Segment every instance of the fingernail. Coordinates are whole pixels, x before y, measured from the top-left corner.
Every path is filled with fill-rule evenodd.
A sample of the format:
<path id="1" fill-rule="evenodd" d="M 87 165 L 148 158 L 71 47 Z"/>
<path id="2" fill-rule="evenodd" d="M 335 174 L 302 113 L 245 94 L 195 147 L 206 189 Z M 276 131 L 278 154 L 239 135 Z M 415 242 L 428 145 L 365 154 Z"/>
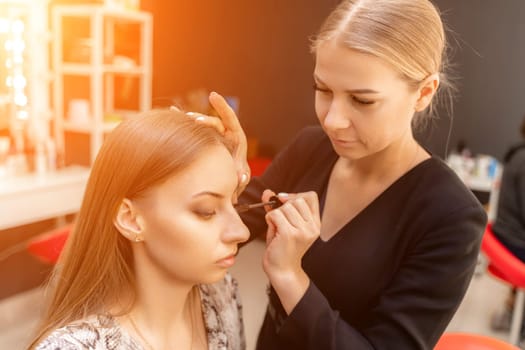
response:
<path id="1" fill-rule="evenodd" d="M 205 117 L 201 116 L 198 117 L 194 119 L 197 121 L 204 121 L 205 119 Z"/>
<path id="2" fill-rule="evenodd" d="M 289 194 L 284 192 L 281 192 L 277 194 L 278 197 L 282 197 L 285 198 L 289 196 Z"/>
<path id="3" fill-rule="evenodd" d="M 241 183 L 245 183 L 247 181 L 247 177 L 248 177 L 246 173 L 243 173 L 241 177 Z"/>

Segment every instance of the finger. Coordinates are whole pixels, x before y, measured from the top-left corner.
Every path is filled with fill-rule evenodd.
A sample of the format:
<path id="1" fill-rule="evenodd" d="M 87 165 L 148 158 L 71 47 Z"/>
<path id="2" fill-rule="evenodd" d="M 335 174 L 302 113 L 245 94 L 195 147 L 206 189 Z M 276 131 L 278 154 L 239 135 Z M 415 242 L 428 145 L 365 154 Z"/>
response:
<path id="1" fill-rule="evenodd" d="M 280 192 L 276 195 L 282 203 L 286 203 L 288 201 L 292 200 L 297 197 L 297 194 L 292 193 Z"/>
<path id="2" fill-rule="evenodd" d="M 288 203 L 292 204 L 304 222 L 315 222 L 316 213 L 311 211 L 311 209 L 304 198 L 302 197 L 298 197 L 292 201 L 288 201 Z"/>
<path id="3" fill-rule="evenodd" d="M 235 192 L 237 199 L 245 189 L 247 186 L 250 180 L 250 171 L 246 172 L 245 170 L 241 169 L 238 168 L 237 170 L 238 184 Z"/>
<path id="4" fill-rule="evenodd" d="M 266 244 L 269 245 L 275 236 L 276 232 L 276 227 L 268 216 L 265 216 L 265 219 L 267 223 L 268 227 L 266 237 Z"/>
<path id="5" fill-rule="evenodd" d="M 303 227 L 306 220 L 303 217 L 296 207 L 297 203 L 297 199 L 292 201 L 289 201 L 274 211 L 279 211 L 283 213 L 288 223 L 295 228 L 299 230 Z"/>
<path id="6" fill-rule="evenodd" d="M 192 112 L 187 112 L 186 115 L 198 122 L 202 123 L 215 128 L 219 133 L 224 134 L 225 130 L 225 127 L 219 118 Z"/>
<path id="7" fill-rule="evenodd" d="M 318 220 L 320 220 L 320 216 L 319 201 L 317 193 L 314 191 L 308 191 L 310 192 L 305 192 L 301 194 L 301 196 L 306 202 L 309 207 L 311 212 L 316 214 Z"/>
<path id="8" fill-rule="evenodd" d="M 233 146 L 232 151 L 238 173 L 238 177 L 242 186 L 249 181 L 250 170 L 247 161 L 247 141 L 246 137 L 235 112 L 222 96 L 216 92 L 212 92 L 209 96 L 210 103 L 217 112 L 224 131 L 223 133 L 225 136 L 229 144 Z M 241 185 L 241 192 L 243 188 Z"/>
<path id="9" fill-rule="evenodd" d="M 289 237 L 292 232 L 297 230 L 294 226 L 290 224 L 283 212 L 280 210 L 271 210 L 266 215 L 271 221 L 275 226 L 276 234 L 280 234 L 284 236 Z"/>
<path id="10" fill-rule="evenodd" d="M 264 190 L 262 195 L 261 198 L 262 202 L 269 202 L 271 197 L 275 195 L 275 192 L 272 191 L 268 189 L 267 189 L 265 190 Z M 265 206 L 265 209 L 267 212 L 273 209 L 271 206 Z"/>
<path id="11" fill-rule="evenodd" d="M 243 170 L 245 171 L 241 171 L 240 176 L 240 183 L 243 184 L 247 184 L 249 182 L 250 178 L 250 171 L 249 171 Z"/>
<path id="12" fill-rule="evenodd" d="M 220 118 L 225 125 L 226 129 L 229 129 L 235 132 L 243 132 L 238 119 L 234 111 L 224 98 L 219 94 L 215 92 L 211 92 L 209 98 L 210 103 L 217 112 Z"/>
<path id="13" fill-rule="evenodd" d="M 270 196 L 271 197 L 275 195 L 275 192 L 269 189 L 265 189 L 262 194 L 261 199 L 262 202 L 266 202 L 270 200 Z"/>

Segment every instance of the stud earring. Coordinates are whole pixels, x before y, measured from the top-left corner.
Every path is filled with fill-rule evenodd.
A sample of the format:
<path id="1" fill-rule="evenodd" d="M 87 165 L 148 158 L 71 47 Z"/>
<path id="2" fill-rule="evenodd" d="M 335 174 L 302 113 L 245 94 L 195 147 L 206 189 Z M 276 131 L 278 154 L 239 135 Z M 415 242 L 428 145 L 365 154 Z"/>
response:
<path id="1" fill-rule="evenodd" d="M 134 240 L 136 242 L 140 242 L 144 240 L 144 239 L 140 234 L 136 234 Z"/>

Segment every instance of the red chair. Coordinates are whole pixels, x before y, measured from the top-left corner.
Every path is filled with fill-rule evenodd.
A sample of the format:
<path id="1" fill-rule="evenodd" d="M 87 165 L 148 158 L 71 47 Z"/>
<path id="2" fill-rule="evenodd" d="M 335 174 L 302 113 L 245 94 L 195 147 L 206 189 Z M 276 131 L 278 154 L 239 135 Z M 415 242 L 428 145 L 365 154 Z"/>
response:
<path id="1" fill-rule="evenodd" d="M 434 350 L 519 350 L 519 348 L 506 342 L 482 335 L 462 333 L 444 333 L 434 348 Z"/>
<path id="2" fill-rule="evenodd" d="M 70 224 L 65 226 L 37 236 L 29 241 L 27 248 L 29 252 L 40 260 L 46 263 L 52 264 L 56 263 L 68 237 L 73 225 Z"/>
<path id="3" fill-rule="evenodd" d="M 488 259 L 488 270 L 492 275 L 516 288 L 516 297 L 512 319 L 509 339 L 510 343 L 517 345 L 520 340 L 520 333 L 523 320 L 523 313 L 525 305 L 525 263 L 516 257 L 495 237 L 489 224 L 486 229 L 482 242 L 481 249 Z"/>
<path id="4" fill-rule="evenodd" d="M 271 158 L 261 157 L 255 157 L 253 158 L 249 158 L 248 161 L 249 166 L 251 170 L 251 175 L 254 176 L 258 176 L 262 175 L 271 162 L 272 160 Z"/>

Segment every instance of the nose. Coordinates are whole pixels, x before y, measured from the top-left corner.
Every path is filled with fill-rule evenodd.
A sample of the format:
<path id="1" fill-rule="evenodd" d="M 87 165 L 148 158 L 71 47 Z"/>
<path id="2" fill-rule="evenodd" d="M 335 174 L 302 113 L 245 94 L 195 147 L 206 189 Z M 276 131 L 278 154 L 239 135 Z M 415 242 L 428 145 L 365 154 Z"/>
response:
<path id="1" fill-rule="evenodd" d="M 235 244 L 247 241 L 250 235 L 249 231 L 246 225 L 245 225 L 236 211 L 234 211 L 231 216 L 229 216 L 227 224 L 222 236 L 222 240 L 226 243 L 235 243 Z"/>
<path id="2" fill-rule="evenodd" d="M 335 99 L 334 99 L 330 105 L 324 118 L 323 123 L 325 129 L 334 131 L 336 130 L 345 129 L 350 127 L 352 123 L 350 118 L 348 109 L 344 107 L 343 103 Z"/>

